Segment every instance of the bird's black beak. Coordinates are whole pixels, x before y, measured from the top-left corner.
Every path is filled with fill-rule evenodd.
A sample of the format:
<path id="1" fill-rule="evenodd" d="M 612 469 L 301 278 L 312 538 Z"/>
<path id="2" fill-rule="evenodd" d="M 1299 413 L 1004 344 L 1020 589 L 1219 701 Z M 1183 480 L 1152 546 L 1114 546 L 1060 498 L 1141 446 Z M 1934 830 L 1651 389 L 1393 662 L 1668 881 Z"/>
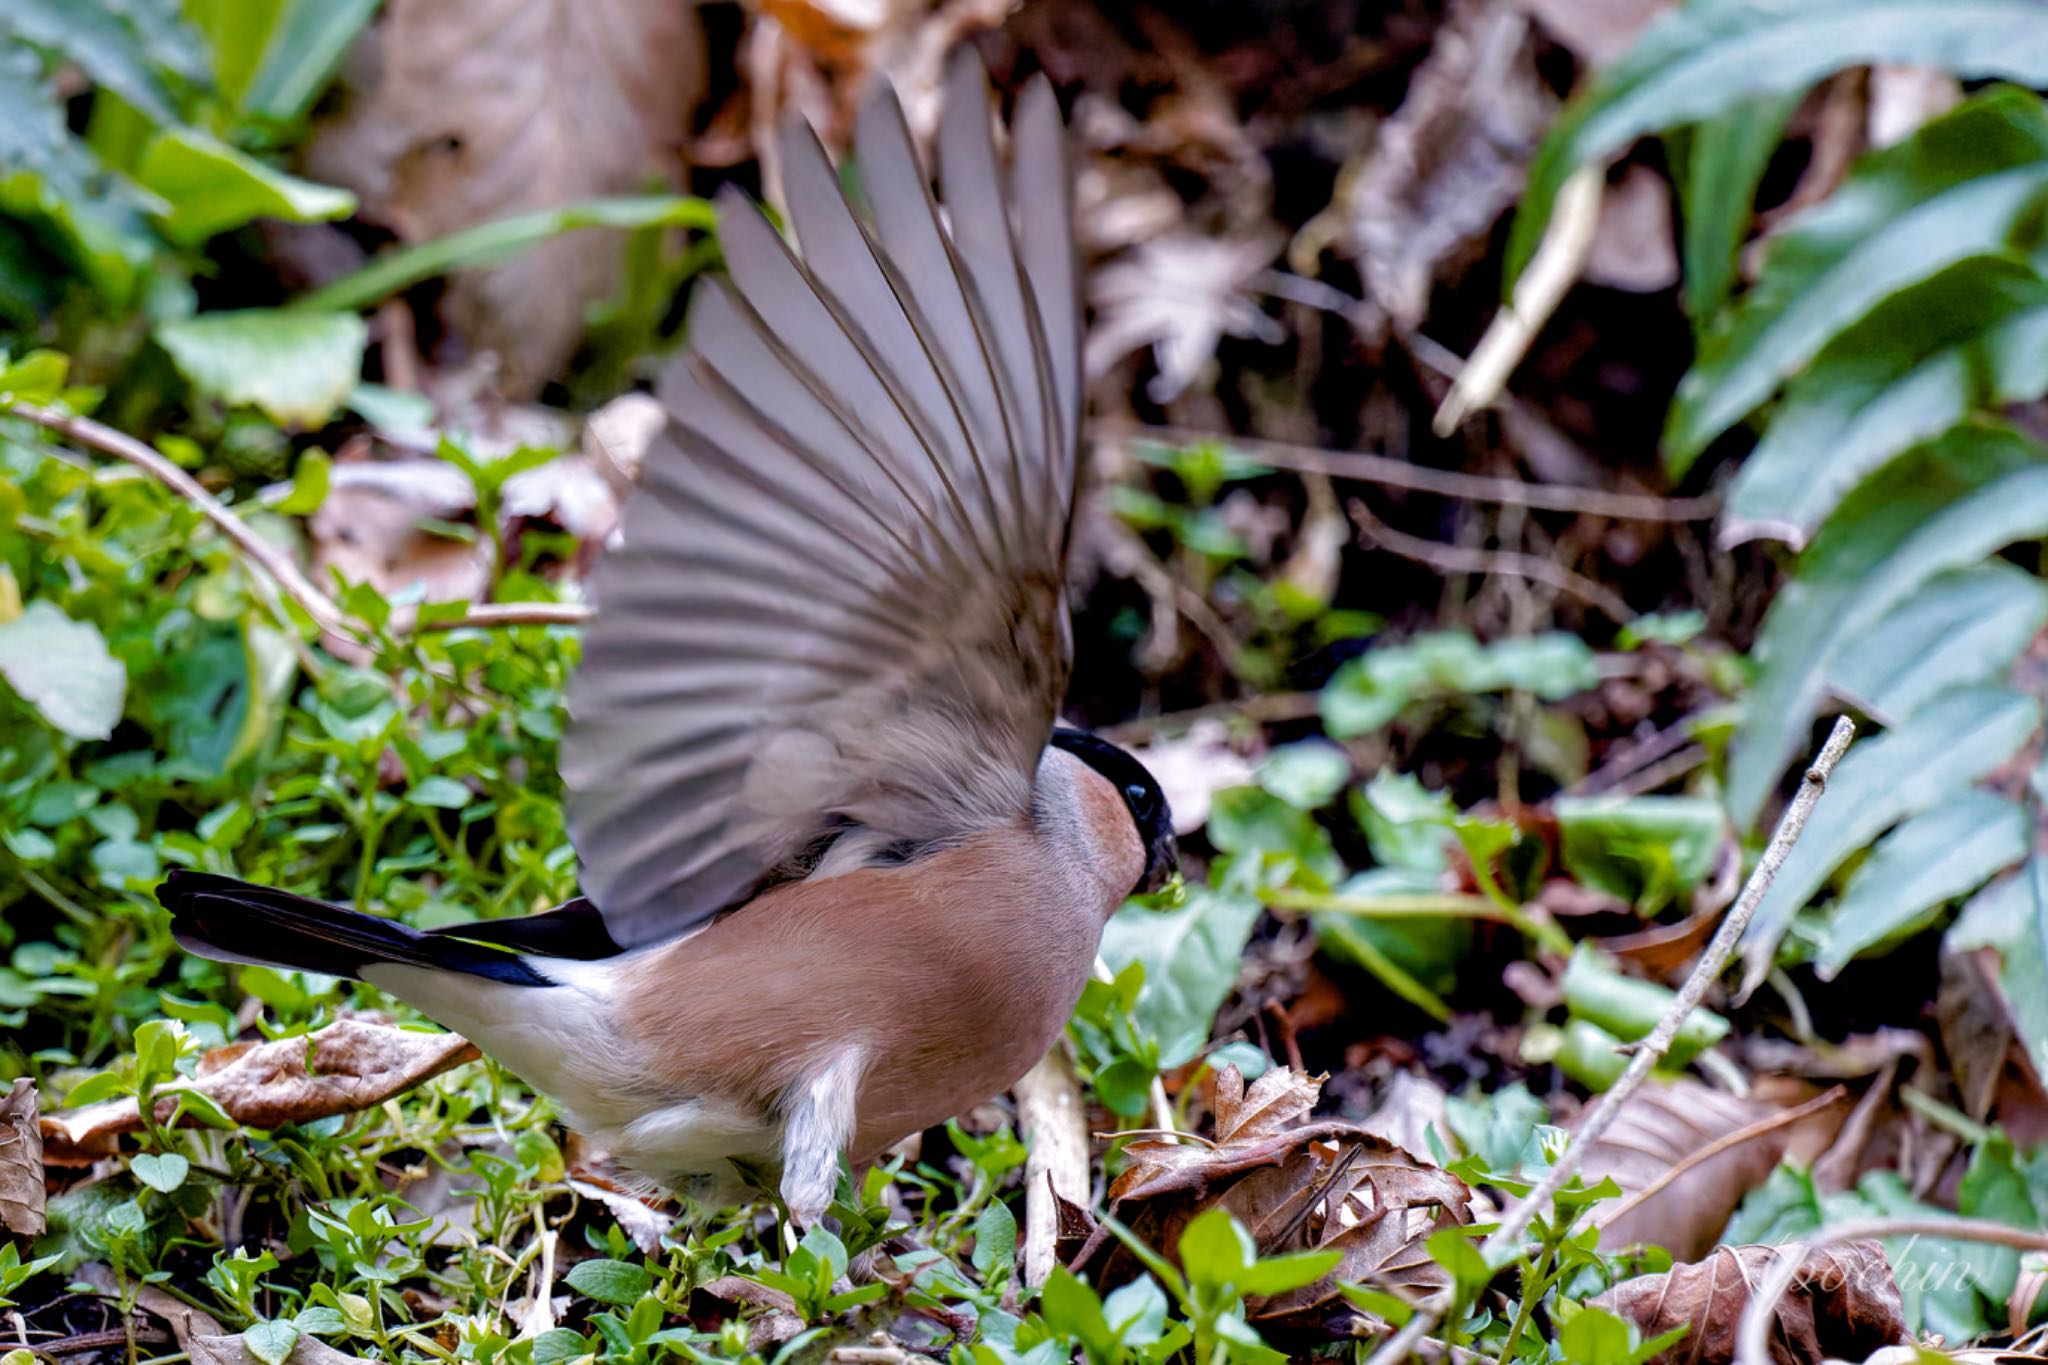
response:
<path id="1" fill-rule="evenodd" d="M 1177 842 L 1169 827 L 1152 838 L 1148 845 L 1146 870 L 1136 894 L 1149 895 L 1158 892 L 1180 873 Z"/>

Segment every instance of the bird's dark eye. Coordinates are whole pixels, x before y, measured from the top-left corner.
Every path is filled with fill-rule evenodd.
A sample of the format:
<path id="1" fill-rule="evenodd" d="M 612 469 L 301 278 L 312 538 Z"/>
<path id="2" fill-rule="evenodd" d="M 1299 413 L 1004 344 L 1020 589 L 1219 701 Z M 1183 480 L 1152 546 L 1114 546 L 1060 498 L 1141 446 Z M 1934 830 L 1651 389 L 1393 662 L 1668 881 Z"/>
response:
<path id="1" fill-rule="evenodd" d="M 1145 804 L 1148 796 L 1148 790 L 1141 784 L 1133 783 L 1125 786 L 1124 793 L 1128 801 L 1135 806 L 1141 806 Z"/>

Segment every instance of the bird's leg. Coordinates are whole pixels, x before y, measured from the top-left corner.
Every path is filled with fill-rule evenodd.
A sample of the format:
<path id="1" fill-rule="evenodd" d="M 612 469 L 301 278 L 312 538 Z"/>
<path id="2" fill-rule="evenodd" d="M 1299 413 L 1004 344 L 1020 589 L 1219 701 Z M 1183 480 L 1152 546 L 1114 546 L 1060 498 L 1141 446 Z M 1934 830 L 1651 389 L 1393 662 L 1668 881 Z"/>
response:
<path id="1" fill-rule="evenodd" d="M 838 1053 L 797 1086 L 789 1096 L 782 1143 L 781 1197 L 792 1217 L 805 1229 L 816 1225 L 830 1205 L 836 1186 L 840 1161 L 855 1133 L 859 1081 L 865 1061 L 859 1049 L 849 1048 Z"/>

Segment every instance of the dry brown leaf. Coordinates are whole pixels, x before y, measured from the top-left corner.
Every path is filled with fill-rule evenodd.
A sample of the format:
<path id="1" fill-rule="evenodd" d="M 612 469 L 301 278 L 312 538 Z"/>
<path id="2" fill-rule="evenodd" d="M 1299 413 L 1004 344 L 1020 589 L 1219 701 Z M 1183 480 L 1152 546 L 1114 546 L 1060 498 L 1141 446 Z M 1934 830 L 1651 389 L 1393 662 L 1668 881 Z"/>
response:
<path id="1" fill-rule="evenodd" d="M 132 1292 L 134 1305 L 137 1309 L 161 1320 L 166 1324 L 179 1349 L 189 1351 L 193 1336 L 218 1336 L 224 1333 L 222 1325 L 208 1313 L 183 1301 L 153 1284 L 129 1285 L 126 1291 L 109 1266 L 95 1261 L 78 1267 L 70 1276 L 73 1281 L 88 1284 L 110 1300 L 117 1301 L 127 1292 Z"/>
<path id="2" fill-rule="evenodd" d="M 1769 1343 L 1774 1365 L 1814 1365 L 1828 1357 L 1861 1362 L 1881 1348 L 1909 1340 L 1899 1291 L 1880 1242 L 1868 1240 L 1813 1250 L 1807 1256 L 1794 1283 L 1777 1306 Z M 1729 1365 L 1733 1358 L 1736 1331 L 1756 1285 L 1766 1279 L 1782 1253 L 1772 1246 L 1721 1247 L 1703 1261 L 1675 1266 L 1670 1272 L 1628 1280 L 1590 1301 L 1638 1324 L 1645 1339 L 1685 1324 L 1688 1334 L 1645 1365 Z"/>
<path id="3" fill-rule="evenodd" d="M 1372 300 L 1403 334 L 1413 330 L 1425 315 L 1433 282 L 1481 250 L 1496 219 L 1519 195 L 1529 159 L 1547 123 L 1552 102 L 1538 80 L 1529 47 L 1527 18 L 1503 0 L 1456 0 L 1397 112 L 1381 127 L 1373 157 L 1353 184 L 1348 207 L 1350 241 Z"/>
<path id="4" fill-rule="evenodd" d="M 1613 1125 L 1588 1152 L 1583 1173 L 1590 1184 L 1610 1175 L 1629 1195 L 1645 1189 L 1680 1162 L 1718 1140 L 1785 1112 L 1785 1106 L 1737 1096 L 1685 1079 L 1646 1085 L 1623 1104 Z M 1693 1259 L 1711 1248 L 1746 1193 L 1767 1178 L 1781 1158 L 1793 1130 L 1789 1124 L 1761 1133 L 1699 1163 L 1637 1205 L 1609 1204 L 1595 1205 L 1595 1218 L 1603 1220 L 1602 1244 L 1610 1249 L 1642 1244 L 1662 1246 L 1678 1259 Z"/>
<path id="5" fill-rule="evenodd" d="M 354 94 L 344 115 L 321 130 L 306 155 L 313 177 L 356 190 L 368 215 L 388 222 L 406 242 L 428 239 L 477 223 L 602 195 L 635 193 L 680 178 L 680 149 L 702 80 L 701 33 L 690 7 L 671 0 L 392 0 L 349 64 Z M 456 326 L 471 343 L 501 356 L 508 391 L 529 393 L 563 368 L 583 333 L 585 308 L 611 294 L 621 278 L 622 255 L 618 233 L 589 229 L 556 238 L 505 263 L 453 277 L 447 303 Z"/>
<path id="6" fill-rule="evenodd" d="M 14 1080 L 10 1093 L 0 1101 L 0 1229 L 21 1237 L 38 1237 L 46 1230 L 43 1147 L 38 1118 L 38 1096 L 32 1080 L 22 1076 Z"/>
<path id="7" fill-rule="evenodd" d="M 1470 1221 L 1470 1192 L 1461 1181 L 1349 1120 L 1309 1120 L 1321 1083 L 1287 1067 L 1272 1068 L 1247 1089 L 1235 1067 L 1226 1067 L 1216 1078 L 1213 1103 L 1216 1137 L 1212 1144 L 1151 1139 L 1132 1142 L 1125 1150 L 1132 1163 L 1109 1191 L 1111 1213 L 1141 1240 L 1171 1254 L 1188 1222 L 1209 1207 L 1225 1208 L 1248 1230 L 1263 1255 L 1306 1249 L 1340 1250 L 1342 1258 L 1330 1277 L 1253 1307 L 1258 1320 L 1288 1327 L 1312 1325 L 1339 1304 L 1336 1281 L 1366 1282 L 1400 1291 L 1427 1291 L 1443 1284 L 1443 1273 L 1422 1246 L 1439 1227 Z M 1098 1234 L 1076 1259 L 1085 1265 L 1101 1254 L 1093 1281 L 1106 1288 L 1133 1276 L 1139 1265 L 1125 1248 Z"/>
<path id="8" fill-rule="evenodd" d="M 198 1089 L 240 1124 L 267 1129 L 370 1108 L 436 1075 L 481 1056 L 474 1046 L 456 1034 L 419 1032 L 359 1019 L 344 1019 L 311 1034 L 258 1043 L 242 1042 L 206 1052 L 192 1078 L 159 1089 L 158 1110 L 167 1119 L 179 1090 Z M 132 1097 L 45 1116 L 41 1123 L 43 1140 L 73 1148 L 99 1144 L 140 1127 L 139 1109 Z"/>
<path id="9" fill-rule="evenodd" d="M 194 1334 L 186 1345 L 193 1365 L 261 1365 L 241 1334 L 211 1335 Z M 362 1358 L 346 1354 L 302 1332 L 286 1359 L 285 1365 L 373 1365 Z"/>

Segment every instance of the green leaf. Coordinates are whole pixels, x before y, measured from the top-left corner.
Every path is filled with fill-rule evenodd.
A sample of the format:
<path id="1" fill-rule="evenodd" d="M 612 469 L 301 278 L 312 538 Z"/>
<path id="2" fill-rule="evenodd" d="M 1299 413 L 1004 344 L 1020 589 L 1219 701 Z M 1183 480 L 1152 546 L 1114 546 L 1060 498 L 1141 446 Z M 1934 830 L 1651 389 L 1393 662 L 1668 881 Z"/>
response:
<path id="1" fill-rule="evenodd" d="M 272 1320 L 254 1324 L 243 1332 L 244 1343 L 253 1357 L 264 1365 L 283 1365 L 292 1354 L 301 1334 L 294 1323 L 282 1320 Z"/>
<path id="2" fill-rule="evenodd" d="M 1241 1275 L 1256 1260 L 1257 1249 L 1248 1232 L 1224 1209 L 1212 1206 L 1187 1223 L 1177 1247 L 1177 1257 L 1191 1284 L 1217 1286 L 1236 1283 Z"/>
<path id="3" fill-rule="evenodd" d="M 1755 648 L 1760 674 L 1743 704 L 1743 721 L 1731 741 L 1727 801 L 1738 828 L 1752 827 L 1785 762 L 1805 748 L 1831 659 L 1923 584 L 1946 570 L 1975 565 L 2014 540 L 2048 534 L 2048 461 L 2039 447 L 2005 428 L 1968 423 L 1894 461 L 1858 487 L 1823 527 L 1768 610 Z"/>
<path id="4" fill-rule="evenodd" d="M 54 604 L 41 599 L 29 603 L 18 618 L 0 627 L 0 675 L 55 728 L 77 739 L 107 739 L 122 716 L 128 678 L 122 664 L 112 656 L 97 626 L 72 619 Z"/>
<path id="5" fill-rule="evenodd" d="M 295 301 L 295 309 L 351 311 L 372 306 L 392 294 L 457 268 L 473 268 L 501 262 L 561 233 L 595 227 L 622 229 L 674 227 L 708 231 L 716 227 L 716 210 L 708 200 L 690 196 L 648 196 L 592 200 L 485 223 L 385 254 L 355 273 L 342 277 Z"/>
<path id="6" fill-rule="evenodd" d="M 1286 1293 L 1317 1282 L 1334 1270 L 1344 1255 L 1341 1250 L 1327 1250 L 1284 1254 L 1261 1259 L 1238 1274 L 1235 1281 L 1237 1289 L 1245 1295 L 1272 1296 Z"/>
<path id="7" fill-rule="evenodd" d="M 1013 1265 L 1016 1247 L 1017 1227 L 1014 1215 L 1000 1200 L 993 1200 L 977 1218 L 974 1227 L 975 1246 L 972 1255 L 972 1264 L 985 1280 L 999 1267 L 1007 1273 Z"/>
<path id="8" fill-rule="evenodd" d="M 1706 444 L 1770 397 L 1780 384 L 1816 358 L 1828 343 L 1890 295 L 1971 257 L 2025 253 L 2039 246 L 2040 215 L 2048 195 L 2048 118 L 2037 96 L 2006 88 L 1988 93 L 1925 125 L 1909 140 L 1864 157 L 1846 184 L 1773 244 L 1762 277 L 1726 320 L 1709 334 L 1673 401 L 1665 432 L 1665 458 L 1674 473 L 1682 473 Z M 2048 42 L 2048 11 L 2039 11 L 2043 36 Z"/>
<path id="9" fill-rule="evenodd" d="M 1256 771 L 1257 782 L 1271 795 L 1300 810 L 1313 811 L 1331 802 L 1348 782 L 1351 772 L 1350 760 L 1340 747 L 1325 740 L 1306 740 L 1277 747 L 1262 760 Z"/>
<path id="10" fill-rule="evenodd" d="M 1629 1365 L 1639 1335 L 1630 1323 L 1617 1315 L 1595 1305 L 1584 1305 L 1560 1327 L 1557 1340 L 1566 1361 L 1573 1365 Z"/>
<path id="11" fill-rule="evenodd" d="M 1445 1120 L 1463 1150 L 1477 1157 L 1489 1171 L 1506 1175 L 1531 1172 L 1542 1166 L 1541 1130 L 1549 1123 L 1549 1109 L 1518 1080 L 1490 1094 L 1449 1097 L 1445 1106 Z"/>
<path id="12" fill-rule="evenodd" d="M 1200 886 L 1190 886 L 1183 906 L 1166 912 L 1128 905 L 1105 925 L 1100 952 L 1113 971 L 1120 972 L 1134 962 L 1144 963 L 1144 983 L 1133 1015 L 1159 1041 L 1161 1066 L 1174 1067 L 1194 1058 L 1208 1042 L 1213 1019 L 1236 981 L 1243 950 L 1262 909 L 1257 899 Z"/>
<path id="13" fill-rule="evenodd" d="M 1814 958 L 1820 979 L 1831 980 L 1851 960 L 1926 923 L 1941 906 L 1971 892 L 2027 855 L 2027 819 L 2019 804 L 1986 791 L 1970 789 L 1904 822 L 1884 837 L 1851 878 L 1841 898 L 1827 912 Z"/>
<path id="14" fill-rule="evenodd" d="M 1719 802 L 1709 798 L 1674 797 L 1594 798 L 1558 798 L 1552 807 L 1559 824 L 1562 859 L 1567 871 L 1580 882 L 1629 902 L 1653 902 L 1652 910 L 1704 881 L 1712 872 L 1722 837 L 1724 817 Z"/>
<path id="15" fill-rule="evenodd" d="M 2048 18 L 2033 0 L 1696 0 L 1655 20 L 1627 55 L 1607 71 L 1554 122 L 1533 163 L 1510 236 L 1502 292 L 1507 296 L 1541 240 L 1560 188 L 1580 166 L 1612 158 L 1645 134 L 1718 116 L 1757 96 L 1801 92 L 1836 71 L 1862 65 L 1896 63 L 1940 68 L 1968 78 L 2006 77 L 2027 85 L 2048 85 Z"/>
<path id="16" fill-rule="evenodd" d="M 1826 688 L 1888 724 L 1896 724 L 1948 688 L 2000 678 L 2048 621 L 2048 589 L 2033 575 L 2001 561 L 1992 561 L 1938 575 L 1900 603 L 1857 638 L 1848 641 L 1826 668 Z"/>
<path id="17" fill-rule="evenodd" d="M 1625 1042 L 1646 1038 L 1678 997 L 1669 987 L 1621 974 L 1600 949 L 1581 943 L 1572 955 L 1561 984 L 1564 1001 L 1571 1015 L 1588 1020 Z M 1681 1065 L 1692 1056 L 1720 1041 L 1728 1033 L 1728 1020 L 1701 1006 L 1686 1016 L 1667 1061 L 1672 1065 Z"/>
<path id="18" fill-rule="evenodd" d="M 1704 327 L 1725 302 L 1736 281 L 1738 254 L 1750 221 L 1759 184 L 1787 124 L 1804 92 L 1753 97 L 1672 137 L 1674 179 L 1678 190 L 1683 227 L 1681 246 L 1684 302 L 1697 330 Z"/>
<path id="19" fill-rule="evenodd" d="M 188 128 L 169 128 L 158 134 L 144 151 L 136 169 L 136 179 L 169 205 L 160 222 L 167 239 L 189 246 L 259 218 L 305 223 L 344 217 L 353 212 L 357 202 L 350 192 L 290 176 L 230 146 Z"/>
<path id="20" fill-rule="evenodd" d="M 177 118 L 172 99 L 159 74 L 159 65 L 121 9 L 103 0 L 10 0 L 0 11 L 0 35 L 56 51 L 74 63 L 96 85 L 114 93 L 157 122 L 171 122 Z"/>
<path id="21" fill-rule="evenodd" d="M 2033 697 L 2003 688 L 1981 687 L 1945 692 L 1897 729 L 1858 743 L 1838 765 L 1800 840 L 1792 847 L 1743 938 L 1744 992 L 1752 991 L 1772 967 L 1778 943 L 1795 913 L 1809 901 L 1837 866 L 1899 820 L 1955 799 L 1959 790 L 2003 763 L 2025 743 L 2041 722 L 2041 704 Z"/>
<path id="22" fill-rule="evenodd" d="M 253 309 L 205 314 L 158 324 L 155 335 L 182 373 L 201 393 L 229 404 L 257 406 L 279 422 L 310 428 L 321 425 L 348 396 L 359 378 L 367 334 L 364 322 L 353 314 Z"/>
<path id="23" fill-rule="evenodd" d="M 408 803 L 416 806 L 439 809 L 460 809 L 469 804 L 475 795 L 466 784 L 454 778 L 441 775 L 431 775 L 422 779 L 407 792 L 405 799 Z"/>
<path id="24" fill-rule="evenodd" d="M 1725 544 L 1766 536 L 1800 547 L 1855 484 L 1904 450 L 1937 436 L 1973 412 L 2037 396 L 2048 380 L 2048 287 L 2030 264 L 2007 256 L 1971 256 L 1895 293 L 1833 338 L 1793 383 L 1731 489 L 1720 535 Z"/>
<path id="25" fill-rule="evenodd" d="M 636 1264 L 608 1259 L 593 1259 L 577 1263 L 566 1276 L 566 1282 L 573 1289 L 589 1298 L 608 1304 L 630 1306 L 636 1302 L 652 1288 L 652 1278 L 647 1270 Z"/>
<path id="26" fill-rule="evenodd" d="M 331 488 L 332 476 L 332 460 L 323 451 L 309 450 L 300 456 L 293 470 L 292 488 L 286 496 L 275 504 L 274 510 L 284 515 L 311 516 L 323 504 Z"/>
<path id="27" fill-rule="evenodd" d="M 1527 691 L 1545 700 L 1558 700 L 1597 685 L 1600 676 L 1597 658 L 1578 637 L 1556 632 L 1482 645 L 1467 633 L 1427 632 L 1404 644 L 1381 646 L 1346 662 L 1334 673 L 1321 694 L 1319 705 L 1328 734 L 1340 739 L 1365 734 L 1391 723 L 1410 703 L 1428 697 L 1468 695 L 1511 690 Z"/>
<path id="28" fill-rule="evenodd" d="M 167 1194 L 179 1188 L 189 1175 L 189 1162 L 187 1158 L 175 1153 L 157 1154 L 141 1153 L 130 1159 L 130 1170 L 140 1182 L 155 1190 Z"/>

